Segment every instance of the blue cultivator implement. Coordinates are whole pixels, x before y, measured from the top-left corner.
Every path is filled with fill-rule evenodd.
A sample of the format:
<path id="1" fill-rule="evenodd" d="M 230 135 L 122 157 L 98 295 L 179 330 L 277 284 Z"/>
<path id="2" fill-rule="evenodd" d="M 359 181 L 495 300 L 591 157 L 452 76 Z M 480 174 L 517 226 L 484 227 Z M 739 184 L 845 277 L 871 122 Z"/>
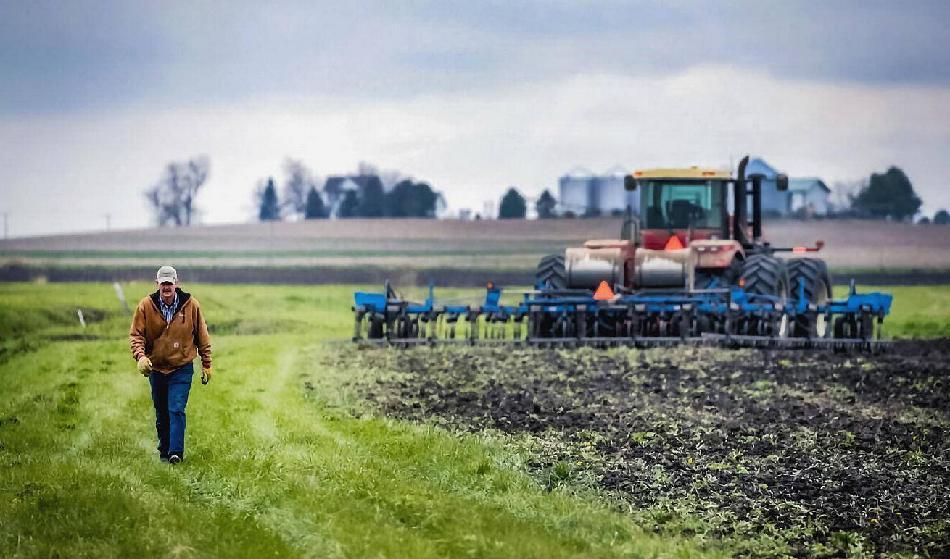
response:
<path id="1" fill-rule="evenodd" d="M 384 293 L 356 292 L 353 310 L 355 314 L 354 341 L 362 344 L 404 347 L 418 344 L 460 343 L 466 344 L 505 343 L 547 347 L 612 346 L 654 347 L 687 343 L 733 347 L 825 347 L 837 350 L 876 350 L 883 346 L 881 325 L 890 308 L 892 296 L 884 293 L 856 293 L 853 283 L 846 299 L 829 299 L 817 305 L 808 301 L 803 280 L 795 297 L 782 301 L 773 296 L 751 294 L 736 286 L 667 293 L 653 291 L 615 294 L 604 284 L 596 293 L 589 290 L 557 290 L 544 288 L 522 293 L 518 304 L 501 304 L 502 289 L 489 283 L 483 303 L 474 305 L 439 305 L 431 285 L 425 302 L 415 303 L 399 297 L 387 282 Z"/>

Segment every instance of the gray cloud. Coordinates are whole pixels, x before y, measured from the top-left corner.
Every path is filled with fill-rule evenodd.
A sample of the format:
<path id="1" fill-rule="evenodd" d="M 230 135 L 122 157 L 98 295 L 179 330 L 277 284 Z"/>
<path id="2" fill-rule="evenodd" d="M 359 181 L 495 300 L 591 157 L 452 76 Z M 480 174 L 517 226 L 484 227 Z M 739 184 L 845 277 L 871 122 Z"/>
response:
<path id="1" fill-rule="evenodd" d="M 269 96 L 403 97 L 436 92 L 468 91 L 593 72 L 659 77 L 704 64 L 723 64 L 816 81 L 879 84 L 950 85 L 950 2 L 591 2 L 367 2 L 354 5 L 326 2 L 249 3 L 142 3 L 136 7 L 127 2 L 0 2 L 0 112 L 43 112 L 140 105 L 210 104 Z"/>

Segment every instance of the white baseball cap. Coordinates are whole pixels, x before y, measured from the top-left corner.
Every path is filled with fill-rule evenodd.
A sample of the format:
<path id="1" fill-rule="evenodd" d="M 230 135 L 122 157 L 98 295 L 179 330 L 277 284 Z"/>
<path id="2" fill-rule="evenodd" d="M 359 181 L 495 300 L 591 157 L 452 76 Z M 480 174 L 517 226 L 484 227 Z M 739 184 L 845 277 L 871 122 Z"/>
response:
<path id="1" fill-rule="evenodd" d="M 161 283 L 166 282 L 170 282 L 176 284 L 178 283 L 178 279 L 177 272 L 172 266 L 165 265 L 160 267 L 157 272 L 156 277 L 156 282 Z"/>

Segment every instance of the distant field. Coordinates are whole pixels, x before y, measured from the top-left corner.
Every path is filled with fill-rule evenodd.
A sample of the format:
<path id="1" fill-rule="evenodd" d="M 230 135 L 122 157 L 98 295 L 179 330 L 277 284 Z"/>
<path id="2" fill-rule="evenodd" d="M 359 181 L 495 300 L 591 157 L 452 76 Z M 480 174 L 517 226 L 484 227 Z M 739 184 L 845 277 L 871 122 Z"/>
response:
<path id="1" fill-rule="evenodd" d="M 196 227 L 179 229 L 158 229 L 17 239 L 0 242 L 0 265 L 115 266 L 150 266 L 170 260 L 179 266 L 252 267 L 363 267 L 368 265 L 412 269 L 459 268 L 532 270 L 540 256 L 582 244 L 587 239 L 617 238 L 622 221 L 616 218 L 525 221 L 521 220 L 456 221 L 452 220 L 348 220 Z M 820 254 L 837 270 L 950 270 L 950 228 L 899 223 L 860 221 L 778 221 L 766 225 L 766 238 L 776 246 L 808 245 L 823 239 L 827 246 Z"/>

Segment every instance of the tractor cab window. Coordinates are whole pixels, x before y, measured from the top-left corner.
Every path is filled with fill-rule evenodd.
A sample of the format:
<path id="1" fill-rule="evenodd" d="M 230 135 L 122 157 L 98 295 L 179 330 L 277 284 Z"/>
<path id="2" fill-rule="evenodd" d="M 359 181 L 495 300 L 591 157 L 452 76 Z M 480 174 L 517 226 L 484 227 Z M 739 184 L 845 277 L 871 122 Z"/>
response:
<path id="1" fill-rule="evenodd" d="M 672 229 L 707 228 L 720 229 L 723 224 L 723 181 L 648 181 L 641 181 L 641 221 L 645 229 Z"/>

